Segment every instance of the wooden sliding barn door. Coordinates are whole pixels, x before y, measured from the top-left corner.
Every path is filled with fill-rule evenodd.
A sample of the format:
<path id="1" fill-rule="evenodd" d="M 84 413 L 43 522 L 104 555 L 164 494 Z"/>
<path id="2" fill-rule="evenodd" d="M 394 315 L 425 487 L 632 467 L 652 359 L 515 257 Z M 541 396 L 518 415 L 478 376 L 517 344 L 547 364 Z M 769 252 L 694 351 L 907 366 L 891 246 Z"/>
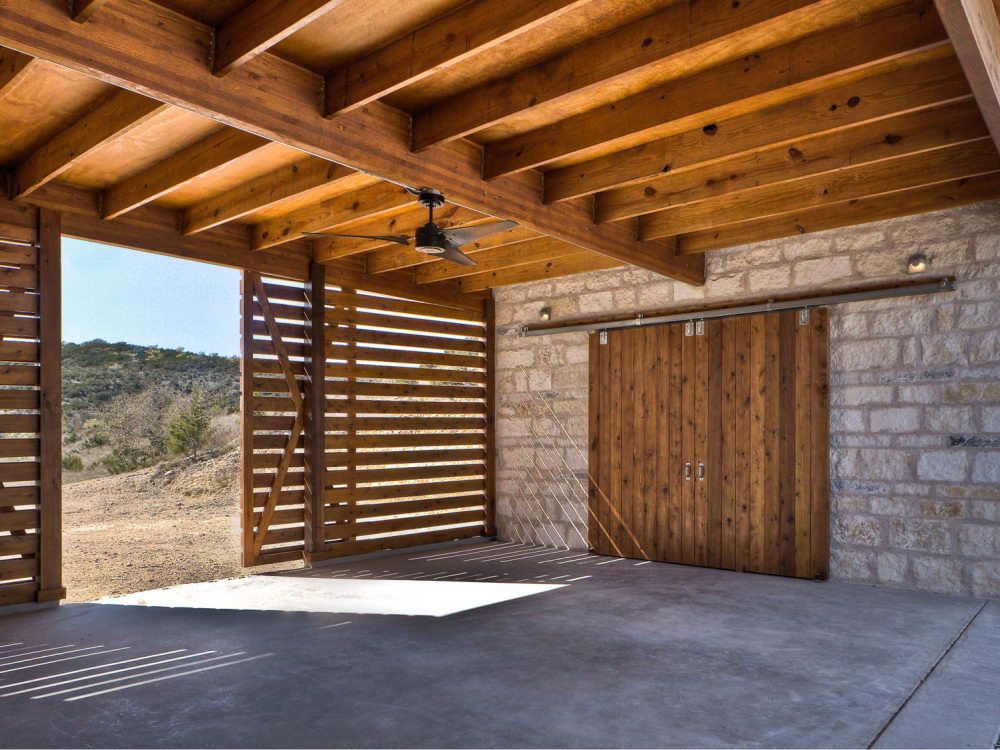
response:
<path id="1" fill-rule="evenodd" d="M 609 331 L 604 344 L 597 335 L 591 337 L 590 392 L 590 546 L 601 554 L 810 578 L 828 575 L 828 316 L 825 309 L 793 311 Z"/>

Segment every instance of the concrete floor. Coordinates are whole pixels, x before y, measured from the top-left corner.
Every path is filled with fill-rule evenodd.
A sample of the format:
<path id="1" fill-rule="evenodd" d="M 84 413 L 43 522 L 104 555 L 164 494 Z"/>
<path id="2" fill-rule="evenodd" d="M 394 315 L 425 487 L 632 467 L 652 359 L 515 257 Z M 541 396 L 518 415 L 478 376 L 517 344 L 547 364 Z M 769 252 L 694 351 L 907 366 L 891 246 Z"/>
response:
<path id="1" fill-rule="evenodd" d="M 267 597 L 254 600 L 255 610 L 204 609 L 226 603 L 212 590 L 183 592 L 183 606 L 169 608 L 123 604 L 79 604 L 0 617 L 0 746 L 11 747 L 728 747 L 993 747 L 1000 721 L 1000 603 L 840 584 L 811 582 L 492 544 L 407 553 L 282 574 L 283 585 L 298 582 L 317 599 L 315 611 L 267 611 Z M 390 590 L 379 581 L 420 581 L 420 592 L 454 603 L 461 585 L 548 584 L 542 592 L 441 616 L 362 614 Z"/>

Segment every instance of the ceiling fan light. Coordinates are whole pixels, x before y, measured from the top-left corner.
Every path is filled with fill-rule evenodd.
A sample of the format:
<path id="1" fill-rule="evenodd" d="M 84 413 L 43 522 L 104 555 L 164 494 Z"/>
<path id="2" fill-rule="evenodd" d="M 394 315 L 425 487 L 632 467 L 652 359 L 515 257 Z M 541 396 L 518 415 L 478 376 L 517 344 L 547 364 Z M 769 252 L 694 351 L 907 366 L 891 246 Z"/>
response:
<path id="1" fill-rule="evenodd" d="M 439 255 L 445 252 L 444 248 L 433 245 L 417 245 L 416 250 L 423 253 L 433 255 Z"/>

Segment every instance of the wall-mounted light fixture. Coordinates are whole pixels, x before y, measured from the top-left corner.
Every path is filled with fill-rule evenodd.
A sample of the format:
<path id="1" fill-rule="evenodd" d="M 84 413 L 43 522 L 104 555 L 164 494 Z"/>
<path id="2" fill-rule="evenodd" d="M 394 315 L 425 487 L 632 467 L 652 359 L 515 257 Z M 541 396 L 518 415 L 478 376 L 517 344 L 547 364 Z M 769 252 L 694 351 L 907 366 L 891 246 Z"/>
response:
<path id="1" fill-rule="evenodd" d="M 920 253 L 910 256 L 907 261 L 906 268 L 907 273 L 912 274 L 917 274 L 926 272 L 929 265 L 929 260 L 925 254 Z"/>
<path id="2" fill-rule="evenodd" d="M 546 306 L 539 309 L 538 317 L 540 321 L 547 322 L 551 320 L 552 316 L 552 310 L 550 306 Z"/>

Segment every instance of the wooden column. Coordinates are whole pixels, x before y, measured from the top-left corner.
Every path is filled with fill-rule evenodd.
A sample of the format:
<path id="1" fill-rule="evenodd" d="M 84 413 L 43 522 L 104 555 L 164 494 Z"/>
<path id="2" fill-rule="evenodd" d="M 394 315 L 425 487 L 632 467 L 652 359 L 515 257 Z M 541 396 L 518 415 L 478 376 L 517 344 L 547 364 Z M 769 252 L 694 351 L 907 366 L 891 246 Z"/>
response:
<path id="1" fill-rule="evenodd" d="M 39 602 L 58 601 L 66 596 L 62 583 L 62 427 L 61 382 L 61 226 L 59 213 L 45 208 L 39 210 L 38 236 L 40 373 L 40 469 L 39 590 L 36 597 Z"/>
<path id="2" fill-rule="evenodd" d="M 495 380 L 496 376 L 495 357 L 495 302 L 492 295 L 484 301 L 484 311 L 486 343 L 486 431 L 485 435 L 486 457 L 486 516 L 484 536 L 495 536 L 497 531 L 496 526 L 496 481 Z"/>
<path id="3" fill-rule="evenodd" d="M 326 370 L 326 344 L 325 265 L 313 263 L 310 270 L 310 279 L 307 290 L 310 306 L 308 330 L 311 336 L 311 354 L 308 366 L 308 382 L 305 403 L 306 416 L 305 451 L 306 491 L 305 495 L 304 534 L 305 553 L 307 562 L 310 554 L 322 551 L 325 545 L 325 480 L 326 464 L 325 456 Z"/>
<path id="4" fill-rule="evenodd" d="M 241 347 L 240 370 L 241 396 L 240 467 L 242 501 L 241 531 L 243 566 L 255 565 L 255 556 L 253 546 L 254 535 L 253 438 L 253 402 L 252 336 L 254 288 L 251 271 L 243 271 L 241 279 Z"/>

